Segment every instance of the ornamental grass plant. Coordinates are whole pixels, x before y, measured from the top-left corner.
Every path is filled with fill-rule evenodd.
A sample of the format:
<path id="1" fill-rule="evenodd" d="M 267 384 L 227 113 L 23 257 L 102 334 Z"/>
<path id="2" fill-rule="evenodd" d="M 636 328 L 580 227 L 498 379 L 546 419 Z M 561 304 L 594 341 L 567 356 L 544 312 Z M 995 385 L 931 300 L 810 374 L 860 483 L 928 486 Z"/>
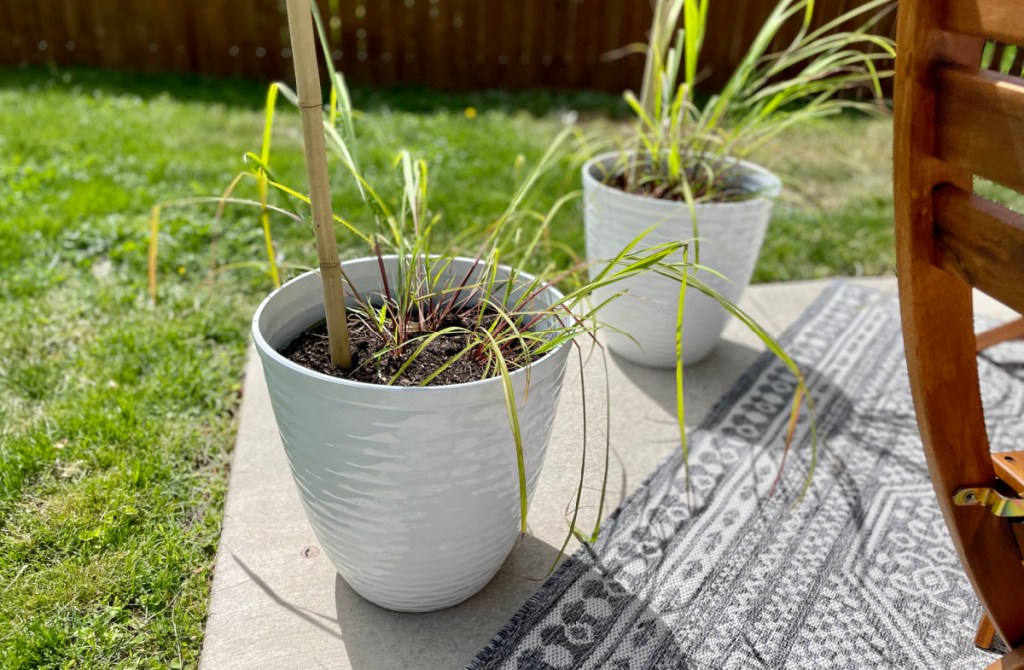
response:
<path id="1" fill-rule="evenodd" d="M 629 90 L 623 95 L 636 117 L 632 137 L 621 141 L 621 160 L 604 176 L 607 182 L 632 193 L 693 203 L 730 201 L 757 196 L 743 188 L 740 162 L 756 155 L 760 148 L 789 128 L 852 110 L 875 115 L 888 113 L 881 82 L 893 74 L 887 67 L 896 54 L 893 40 L 871 32 L 882 18 L 896 8 L 893 0 L 869 0 L 814 29 L 815 0 L 779 0 L 720 91 L 702 99 L 698 94 L 702 72 L 701 51 L 707 37 L 709 0 L 657 0 L 648 43 L 639 47 L 646 53 L 644 74 L 639 96 Z M 797 21 L 799 27 L 792 39 L 784 39 L 785 31 Z"/>

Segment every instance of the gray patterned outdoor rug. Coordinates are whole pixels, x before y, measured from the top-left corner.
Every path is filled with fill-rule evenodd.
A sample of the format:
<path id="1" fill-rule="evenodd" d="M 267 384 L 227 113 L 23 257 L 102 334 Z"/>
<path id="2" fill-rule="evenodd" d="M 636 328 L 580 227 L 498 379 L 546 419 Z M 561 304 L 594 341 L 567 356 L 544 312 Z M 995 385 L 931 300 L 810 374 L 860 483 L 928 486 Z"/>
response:
<path id="1" fill-rule="evenodd" d="M 794 382 L 783 366 L 769 356 L 761 357 L 691 436 L 692 513 L 687 504 L 679 454 L 671 457 L 613 514 L 592 552 L 582 549 L 563 565 L 468 667 L 473 670 L 602 668 L 718 670 L 856 668 L 980 669 L 996 656 L 973 648 L 972 638 L 981 610 L 955 555 L 927 475 L 907 381 L 896 298 L 851 284 L 832 284 L 782 339 L 807 376 L 818 410 L 819 460 L 813 485 L 801 504 L 792 506 L 808 466 L 809 441 L 804 421 L 779 489 L 767 498 L 778 465 Z M 1006 451 L 1024 444 L 1024 345 L 1002 344 L 979 361 L 993 448 Z"/>

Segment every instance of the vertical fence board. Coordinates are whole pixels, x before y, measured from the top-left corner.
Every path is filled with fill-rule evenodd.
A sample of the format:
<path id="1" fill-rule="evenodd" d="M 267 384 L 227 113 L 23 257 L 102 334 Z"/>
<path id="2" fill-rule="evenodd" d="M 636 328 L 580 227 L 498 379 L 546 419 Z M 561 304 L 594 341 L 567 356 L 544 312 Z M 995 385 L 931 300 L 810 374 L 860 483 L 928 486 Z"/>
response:
<path id="1" fill-rule="evenodd" d="M 497 67 L 500 44 L 496 38 L 496 31 L 489 30 L 488 26 L 500 26 L 500 3 L 494 3 L 486 2 L 478 2 L 476 34 L 477 50 L 477 67 L 474 72 L 474 86 L 486 86 L 486 82 L 496 81 Z"/>
<path id="2" fill-rule="evenodd" d="M 541 84 L 550 88 L 558 87 L 560 82 L 559 74 L 564 72 L 566 64 L 564 47 L 566 26 L 566 17 L 568 13 L 568 0 L 544 2 L 544 37 L 542 41 L 541 72 Z"/>
<path id="3" fill-rule="evenodd" d="M 257 27 L 257 12 L 262 4 L 262 0 L 253 0 L 243 5 L 236 4 L 230 11 L 231 24 L 237 32 L 232 41 L 238 70 L 243 77 L 255 77 L 258 71 L 256 60 L 255 51 L 260 40 L 256 33 Z"/>
<path id="4" fill-rule="evenodd" d="M 366 35 L 365 29 L 357 19 L 359 8 L 366 6 L 356 0 L 319 0 L 329 37 L 332 58 L 337 72 L 344 72 L 346 77 L 356 82 L 366 81 L 365 72 L 368 66 L 368 39 L 359 35 Z"/>
<path id="5" fill-rule="evenodd" d="M 467 88 L 474 86 L 479 67 L 482 63 L 482 58 L 479 52 L 477 40 L 477 29 L 480 25 L 479 10 L 480 4 L 479 0 L 464 0 L 462 4 L 462 16 L 460 32 L 460 43 L 457 47 L 464 55 L 464 73 L 460 83 Z"/>
<path id="6" fill-rule="evenodd" d="M 119 49 L 119 60 L 136 63 L 139 70 L 144 71 L 149 71 L 149 57 L 148 48 L 149 42 L 145 26 L 140 21 L 138 9 L 138 3 L 132 3 L 109 13 L 110 22 L 108 26 L 108 34 L 117 41 Z"/>
<path id="7" fill-rule="evenodd" d="M 382 64 L 380 72 L 381 79 L 379 84 L 383 86 L 392 86 L 398 82 L 397 71 L 398 54 L 400 50 L 395 38 L 395 33 L 392 27 L 395 21 L 396 5 L 402 0 L 380 0 L 373 4 L 376 10 L 377 22 L 371 28 L 380 32 L 382 55 Z"/>
<path id="8" fill-rule="evenodd" d="M 37 43 L 40 37 L 37 22 L 37 8 L 34 4 L 28 7 L 23 7 L 14 11 L 13 31 L 16 49 L 23 60 L 36 63 L 41 62 L 37 48 Z"/>
<path id="9" fill-rule="evenodd" d="M 391 60 L 393 64 L 388 70 L 393 73 L 393 83 L 397 84 L 412 81 L 408 78 L 413 74 L 410 67 L 412 61 L 415 57 L 413 44 L 408 41 L 407 34 L 407 15 L 409 10 L 406 4 L 406 0 L 391 0 L 389 24 L 386 28 L 390 34 L 390 38 L 393 52 Z"/>
<path id="10" fill-rule="evenodd" d="M 382 86 L 392 86 L 397 80 L 395 66 L 395 54 L 397 50 L 394 32 L 391 28 L 393 24 L 393 16 L 392 3 L 396 0 L 379 0 L 367 4 L 366 28 L 369 39 L 373 41 L 371 52 L 377 62 L 375 80 L 380 82 Z"/>
<path id="11" fill-rule="evenodd" d="M 126 37 L 123 41 L 125 57 L 138 64 L 140 69 L 147 72 L 156 72 L 167 69 L 161 62 L 162 56 L 156 34 L 157 24 L 147 6 L 152 3 L 136 3 L 129 4 L 121 14 L 121 21 L 115 25 L 118 33 L 126 32 Z"/>
<path id="12" fill-rule="evenodd" d="M 371 0 L 359 0 L 356 4 L 355 16 L 357 35 L 364 35 L 360 40 L 360 51 L 366 54 L 366 59 L 361 62 L 363 73 L 362 81 L 377 85 L 381 78 L 383 67 L 383 47 L 381 37 L 382 30 L 387 31 L 387 26 L 374 26 L 370 18 L 374 15 L 373 6 L 378 3 Z"/>
<path id="13" fill-rule="evenodd" d="M 190 59 L 187 45 L 189 38 L 187 30 L 187 6 L 173 6 L 166 0 L 152 0 L 149 4 L 149 20 L 153 26 L 152 43 L 156 45 L 156 50 L 153 54 L 148 69 L 153 72 L 168 71 L 187 71 L 190 65 Z"/>
<path id="14" fill-rule="evenodd" d="M 501 30 L 499 34 L 495 36 L 497 44 L 497 55 L 495 67 L 496 74 L 494 80 L 497 86 L 508 88 L 522 88 L 528 79 L 522 64 L 522 33 L 529 0 L 515 3 L 505 2 L 499 3 L 500 10 L 496 18 Z"/>
<path id="15" fill-rule="evenodd" d="M 256 22 L 256 28 L 258 32 L 259 42 L 254 51 L 257 73 L 255 78 L 264 79 L 280 79 L 284 68 L 281 52 L 282 47 L 279 28 L 284 20 L 281 6 L 278 0 L 264 0 Z"/>
<path id="16" fill-rule="evenodd" d="M 31 40 L 28 45 L 30 50 L 35 50 L 37 58 L 44 62 L 50 63 L 53 57 L 48 38 L 48 33 L 51 32 L 50 27 L 50 22 L 46 20 L 46 13 L 50 8 L 48 3 L 44 4 L 37 2 L 33 10 L 31 18 L 35 39 Z"/>
<path id="17" fill-rule="evenodd" d="M 45 63 L 45 58 L 41 56 L 37 45 L 42 38 L 41 29 L 38 23 L 38 7 L 34 2 L 29 5 L 15 8 L 13 12 L 13 32 L 15 48 L 24 62 Z"/>
<path id="18" fill-rule="evenodd" d="M 411 71 L 412 81 L 418 83 L 426 81 L 434 81 L 431 76 L 432 64 L 431 50 L 430 5 L 430 0 L 413 0 L 411 5 L 407 5 L 406 29 L 408 37 L 412 41 L 415 57 L 413 61 Z"/>
<path id="19" fill-rule="evenodd" d="M 584 83 L 585 88 L 591 86 L 595 75 L 594 71 L 596 47 L 596 39 L 599 35 L 599 26 L 604 4 L 604 0 L 583 0 L 579 3 L 577 32 L 579 36 L 576 50 L 578 61 L 577 75 Z"/>
<path id="20" fill-rule="evenodd" d="M 17 52 L 11 32 L 14 19 L 11 15 L 14 9 L 7 3 L 0 2 L 0 63 L 14 63 L 19 61 L 20 57 Z"/>
<path id="21" fill-rule="evenodd" d="M 90 33 L 89 55 L 89 64 L 103 67 L 116 68 L 118 63 L 125 63 L 120 58 L 120 50 L 113 33 L 109 31 L 111 21 L 109 17 L 111 10 L 117 8 L 108 3 L 97 2 L 89 5 Z"/>
<path id="22" fill-rule="evenodd" d="M 62 5 L 60 0 L 38 0 L 36 7 L 39 16 L 43 18 L 39 24 L 42 41 L 46 43 L 46 49 L 41 49 L 41 53 L 48 61 L 60 66 L 67 64 L 67 52 L 65 47 L 69 40 L 67 27 Z"/>
<path id="23" fill-rule="evenodd" d="M 514 48 L 510 52 L 512 73 L 509 87 L 520 88 L 526 85 L 534 75 L 535 69 L 539 64 L 537 47 L 540 34 L 540 27 L 538 19 L 539 9 L 537 0 L 522 0 L 522 16 L 517 28 L 517 34 L 513 34 L 512 38 L 519 47 L 518 54 Z"/>
<path id="24" fill-rule="evenodd" d="M 13 26 L 15 19 L 13 15 L 15 10 L 9 3 L 0 2 L 0 63 L 15 63 L 20 61 L 20 55 L 14 41 Z"/>
<path id="25" fill-rule="evenodd" d="M 574 81 L 580 76 L 581 66 L 577 57 L 580 34 L 579 6 L 582 0 L 568 0 L 564 3 L 565 11 L 565 23 L 560 25 L 565 25 L 564 42 L 561 49 L 562 53 L 563 67 L 555 72 L 555 76 L 558 77 L 558 86 L 565 77 Z"/>
<path id="26" fill-rule="evenodd" d="M 238 5 L 234 11 L 234 25 L 237 31 L 236 42 L 241 71 L 245 77 L 254 77 L 258 75 L 259 69 L 256 54 L 256 50 L 261 40 L 258 34 L 259 28 L 259 13 L 265 3 L 261 0 L 256 0 L 245 5 Z"/>
<path id="27" fill-rule="evenodd" d="M 607 88 L 610 81 L 616 81 L 619 77 L 619 71 L 621 67 L 621 59 L 612 60 L 608 56 L 610 45 L 619 44 L 625 46 L 628 42 L 628 22 L 627 7 L 621 2 L 606 3 L 605 10 L 602 20 L 597 23 L 601 32 L 596 51 L 596 59 L 594 64 L 591 68 L 592 76 L 592 83 L 595 88 Z"/>
<path id="28" fill-rule="evenodd" d="M 205 0 L 201 2 L 191 3 L 190 22 L 190 36 L 194 45 L 194 57 L 200 72 L 213 75 L 230 75 L 230 65 L 228 53 L 229 46 L 225 40 L 226 26 L 222 25 L 226 17 L 223 11 L 224 0 Z"/>
<path id="29" fill-rule="evenodd" d="M 468 51 L 466 47 L 467 33 L 464 22 L 467 0 L 448 0 L 447 5 L 449 9 L 446 15 L 449 22 L 449 38 L 447 46 L 449 66 L 452 70 L 455 84 L 465 81 L 469 72 Z"/>
<path id="30" fill-rule="evenodd" d="M 198 44 L 197 31 L 198 15 L 193 3 L 188 3 L 182 7 L 181 17 L 183 28 L 183 32 L 182 37 L 185 41 L 185 46 L 188 60 L 191 65 L 190 71 L 195 72 L 203 72 L 202 68 L 200 50 Z"/>
<path id="31" fill-rule="evenodd" d="M 79 64 L 92 66 L 99 65 L 99 54 L 100 48 L 96 31 L 95 19 L 93 15 L 94 9 L 83 3 L 76 0 L 65 0 L 65 13 L 69 16 L 68 24 L 74 27 L 73 44 L 65 44 L 65 50 L 69 51 L 69 59 Z"/>
<path id="32" fill-rule="evenodd" d="M 438 89 L 449 90 L 453 88 L 455 84 L 454 74 L 449 64 L 450 60 L 449 47 L 451 39 L 451 3 L 438 0 L 430 0 L 426 8 L 427 34 L 425 61 L 429 79 Z"/>

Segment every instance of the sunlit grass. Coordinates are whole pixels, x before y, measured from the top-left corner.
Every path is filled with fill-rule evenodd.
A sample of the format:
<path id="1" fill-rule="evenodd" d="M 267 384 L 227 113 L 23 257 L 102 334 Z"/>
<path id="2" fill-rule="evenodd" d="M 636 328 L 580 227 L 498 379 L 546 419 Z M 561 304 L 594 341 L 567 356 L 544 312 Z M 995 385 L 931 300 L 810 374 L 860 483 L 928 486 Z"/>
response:
<path id="1" fill-rule="evenodd" d="M 842 276 L 892 274 L 895 270 L 891 168 L 892 124 L 887 120 L 845 115 L 838 118 L 815 122 L 772 141 L 754 158 L 780 174 L 785 185 L 783 197 L 777 202 L 754 277 L 755 282 L 792 280 Z"/>

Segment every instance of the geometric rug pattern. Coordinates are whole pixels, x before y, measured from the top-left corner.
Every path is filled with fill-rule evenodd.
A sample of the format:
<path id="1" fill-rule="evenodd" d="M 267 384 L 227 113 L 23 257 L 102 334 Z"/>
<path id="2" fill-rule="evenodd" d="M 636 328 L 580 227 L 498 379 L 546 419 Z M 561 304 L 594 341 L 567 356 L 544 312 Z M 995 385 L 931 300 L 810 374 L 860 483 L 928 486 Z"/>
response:
<path id="1" fill-rule="evenodd" d="M 782 453 L 795 380 L 770 353 L 760 358 L 690 436 L 689 495 L 678 451 L 654 472 L 607 521 L 597 542 L 572 555 L 468 667 L 472 670 L 554 670 L 583 668 L 693 670 L 938 668 L 976 670 L 993 661 L 997 654 L 977 650 L 971 642 L 981 611 L 954 552 L 928 477 L 908 385 L 896 297 L 839 281 L 831 285 L 782 338 L 783 347 L 797 360 L 809 383 L 817 413 L 817 459 L 812 485 L 798 501 L 812 456 L 809 422 L 804 412 L 779 487 L 769 496 Z M 1020 449 L 1024 442 L 1024 344 L 1002 344 L 978 360 L 990 437 L 995 450 Z"/>

